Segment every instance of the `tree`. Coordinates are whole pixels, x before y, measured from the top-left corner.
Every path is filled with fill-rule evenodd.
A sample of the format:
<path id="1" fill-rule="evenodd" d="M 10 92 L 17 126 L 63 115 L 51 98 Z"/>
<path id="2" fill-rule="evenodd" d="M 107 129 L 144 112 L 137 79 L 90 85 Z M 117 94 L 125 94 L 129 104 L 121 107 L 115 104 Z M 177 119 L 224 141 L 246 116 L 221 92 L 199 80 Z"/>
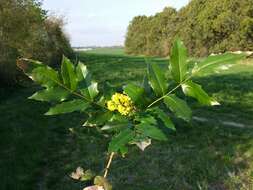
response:
<path id="1" fill-rule="evenodd" d="M 177 15 L 177 11 L 172 8 L 168 7 L 163 10 L 163 12 L 157 14 L 153 17 L 151 17 L 150 30 L 147 36 L 147 55 L 153 55 L 166 56 L 170 53 L 169 52 L 171 46 L 170 41 L 174 41 L 175 35 L 176 29 L 175 31 L 175 26 L 177 18 L 176 15 Z"/>
<path id="2" fill-rule="evenodd" d="M 128 28 L 125 45 L 126 47 L 126 52 L 130 54 L 146 54 L 147 50 L 146 48 L 147 40 L 147 33 L 150 29 L 149 20 L 151 19 L 146 16 L 138 16 L 133 19 Z"/>
<path id="3" fill-rule="evenodd" d="M 222 1 L 218 0 L 192 0 L 189 4 L 178 11 L 178 12 L 172 8 L 165 8 L 162 12 L 150 17 L 146 17 L 145 21 L 145 25 L 150 27 L 139 28 L 144 25 L 144 22 L 132 22 L 127 34 L 126 43 L 125 42 L 126 49 L 132 49 L 131 53 L 134 54 L 140 54 L 166 56 L 169 54 L 168 50 L 171 45 L 171 43 L 176 37 L 180 37 L 185 43 L 191 55 L 200 56 L 205 56 L 211 53 L 216 53 L 234 50 L 253 50 L 253 39 L 252 35 L 253 27 L 253 0 L 226 0 Z M 139 49 L 132 48 L 130 41 L 133 42 L 140 40 L 138 36 L 146 36 L 146 40 L 145 43 L 139 44 Z M 144 32 L 141 35 L 140 32 Z M 139 33 L 136 36 L 135 33 Z"/>

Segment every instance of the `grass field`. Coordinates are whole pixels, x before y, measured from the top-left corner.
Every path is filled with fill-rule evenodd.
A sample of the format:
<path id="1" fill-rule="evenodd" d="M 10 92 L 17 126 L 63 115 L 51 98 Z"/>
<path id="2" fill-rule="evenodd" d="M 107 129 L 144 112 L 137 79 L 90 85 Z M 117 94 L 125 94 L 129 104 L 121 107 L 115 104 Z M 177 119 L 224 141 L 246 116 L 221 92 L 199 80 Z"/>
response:
<path id="1" fill-rule="evenodd" d="M 195 116 L 208 119 L 208 121 L 198 121 L 194 120 L 189 124 L 177 121 L 177 132 L 169 136 L 169 141 L 165 143 L 153 142 L 154 146 L 149 147 L 144 153 L 135 147 L 125 159 L 119 157 L 113 161 L 109 179 L 113 184 L 115 190 L 156 190 L 160 189 L 169 190 L 253 190 L 253 70 L 253 63 L 239 63 L 223 73 L 201 76 L 194 79 L 201 84 L 206 84 L 204 88 L 222 104 L 218 107 L 203 108 L 190 101 Z M 94 130 L 81 127 L 86 118 L 78 113 L 55 117 L 47 117 L 43 115 L 50 105 L 26 99 L 37 89 L 37 86 L 3 90 L 0 100 L 0 124 L 0 144 L 1 148 L 0 159 L 0 173 L 1 179 L 0 190 L 75 190 L 83 188 L 83 184 L 71 180 L 68 175 L 72 171 L 79 165 L 100 172 L 104 167 L 104 161 L 107 155 L 105 151 L 108 139 L 97 134 Z M 108 82 L 114 87 L 129 82 L 141 82 L 145 71 L 145 62 L 143 57 L 132 57 L 109 53 L 107 55 L 90 53 L 80 53 L 79 57 L 94 74 L 95 79 L 100 82 Z M 222 121 L 227 121 L 243 123 L 246 127 L 223 125 Z M 167 67 L 165 59 L 152 59 L 162 66 Z M 75 132 L 70 132 L 68 128 L 73 128 Z"/>
<path id="2" fill-rule="evenodd" d="M 90 54 L 94 54 L 109 55 L 125 55 L 124 48 L 117 47 L 113 48 L 114 47 L 110 48 L 107 47 L 103 48 L 97 48 L 90 50 L 89 50 L 86 52 Z"/>

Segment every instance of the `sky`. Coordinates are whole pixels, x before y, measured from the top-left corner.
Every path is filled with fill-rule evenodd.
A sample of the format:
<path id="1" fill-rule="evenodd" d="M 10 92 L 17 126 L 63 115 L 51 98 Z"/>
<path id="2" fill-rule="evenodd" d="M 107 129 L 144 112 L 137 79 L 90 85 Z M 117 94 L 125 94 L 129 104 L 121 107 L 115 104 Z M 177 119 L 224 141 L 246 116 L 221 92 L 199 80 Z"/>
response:
<path id="1" fill-rule="evenodd" d="M 132 18 L 138 15 L 145 15 L 149 16 L 161 11 L 167 6 L 170 6 L 178 9 L 187 4 L 190 0 L 43 0 L 43 8 L 50 11 L 48 12 L 59 16 L 63 16 L 66 22 L 65 28 L 66 34 L 70 37 L 71 45 L 76 47 L 81 46 L 110 46 L 123 45 L 128 25 Z"/>

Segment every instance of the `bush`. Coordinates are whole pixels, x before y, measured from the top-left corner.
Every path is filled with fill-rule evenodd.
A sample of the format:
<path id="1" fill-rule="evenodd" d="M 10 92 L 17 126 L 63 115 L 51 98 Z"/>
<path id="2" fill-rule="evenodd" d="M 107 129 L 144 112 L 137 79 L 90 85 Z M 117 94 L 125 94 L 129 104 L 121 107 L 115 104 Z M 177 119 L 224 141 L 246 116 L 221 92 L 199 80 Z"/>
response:
<path id="1" fill-rule="evenodd" d="M 63 28 L 64 24 L 63 19 L 58 17 L 54 17 L 50 16 L 45 22 L 45 26 L 48 36 L 48 51 L 49 55 L 51 52 L 51 57 L 49 56 L 44 57 L 45 61 L 46 61 L 46 59 L 50 58 L 49 62 L 47 63 L 50 65 L 60 65 L 62 57 L 63 54 L 70 58 L 73 58 L 74 54 L 74 53 L 69 42 L 69 40 L 65 33 L 63 32 Z M 43 59 L 43 58 L 41 59 L 42 61 Z"/>
<path id="2" fill-rule="evenodd" d="M 35 0 L 25 0 L 21 1 L 13 0 L 0 1 L 0 48 L 1 46 L 0 55 L 0 84 L 13 84 L 17 82 L 16 77 L 17 70 L 16 67 L 16 59 L 19 57 L 24 57 L 41 60 L 46 64 L 51 65 L 60 65 L 62 53 L 71 58 L 74 55 L 70 45 L 69 40 L 63 31 L 63 21 L 61 18 L 53 17 L 48 17 L 45 11 L 41 7 L 41 3 Z"/>
<path id="3" fill-rule="evenodd" d="M 6 46 L 8 45 L 0 44 L 0 80 L 2 84 L 5 84 L 10 85 L 15 83 L 16 81 L 16 68 L 15 64 L 14 64 L 18 55 L 18 53 L 16 49 Z"/>
<path id="4" fill-rule="evenodd" d="M 85 170 L 79 166 L 70 176 L 74 179 L 86 183 L 95 185 L 83 189 L 86 190 L 97 189 L 106 190 L 113 190 L 107 179 L 108 174 L 114 155 L 120 155 L 125 156 L 130 148 L 134 146 L 138 147 L 143 151 L 155 141 L 168 141 L 167 135 L 176 131 L 175 118 L 176 117 L 190 123 L 192 115 L 192 111 L 187 102 L 182 96 L 183 95 L 196 99 L 202 106 L 214 106 L 219 104 L 215 99 L 207 94 L 200 85 L 193 81 L 195 76 L 199 73 L 203 72 L 218 71 L 221 65 L 235 63 L 239 60 L 243 59 L 246 55 L 229 53 L 212 56 L 197 62 L 192 68 L 191 63 L 187 57 L 187 50 L 181 41 L 177 40 L 173 45 L 171 52 L 170 60 L 166 67 L 161 68 L 158 64 L 154 63 L 148 62 L 143 84 L 129 83 L 119 90 L 98 88 L 99 84 L 92 80 L 92 76 L 88 71 L 86 66 L 82 63 L 74 64 L 68 59 L 64 57 L 60 72 L 35 60 L 21 59 L 18 65 L 29 77 L 42 86 L 40 90 L 33 94 L 29 99 L 45 102 L 51 102 L 52 106 L 44 115 L 51 116 L 76 112 L 80 112 L 88 117 L 83 125 L 91 130 L 97 131 L 97 133 L 104 135 L 110 140 L 107 151 L 111 154 L 101 177 L 102 172 L 96 173 L 89 169 Z M 71 129 L 77 135 L 77 130 Z M 168 73 L 169 77 L 164 74 Z"/>

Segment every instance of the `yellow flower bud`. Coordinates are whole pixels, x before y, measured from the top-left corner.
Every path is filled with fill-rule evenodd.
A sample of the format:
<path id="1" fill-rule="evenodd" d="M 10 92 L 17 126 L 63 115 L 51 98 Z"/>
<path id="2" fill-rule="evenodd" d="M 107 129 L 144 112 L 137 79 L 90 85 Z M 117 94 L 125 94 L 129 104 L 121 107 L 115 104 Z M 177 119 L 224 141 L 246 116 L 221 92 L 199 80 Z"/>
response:
<path id="1" fill-rule="evenodd" d="M 114 103 L 119 104 L 120 102 L 120 95 L 121 94 L 117 93 L 112 96 L 112 100 Z"/>
<path id="2" fill-rule="evenodd" d="M 115 111 L 116 110 L 116 106 L 114 102 L 110 100 L 110 101 L 107 102 L 107 106 L 110 111 Z"/>
<path id="3" fill-rule="evenodd" d="M 120 114 L 125 115 L 129 115 L 134 112 L 135 108 L 132 101 L 130 97 L 124 94 L 116 93 L 112 96 L 112 97 L 110 101 L 107 102 L 107 106 L 110 111 L 115 111 L 117 110 Z"/>

